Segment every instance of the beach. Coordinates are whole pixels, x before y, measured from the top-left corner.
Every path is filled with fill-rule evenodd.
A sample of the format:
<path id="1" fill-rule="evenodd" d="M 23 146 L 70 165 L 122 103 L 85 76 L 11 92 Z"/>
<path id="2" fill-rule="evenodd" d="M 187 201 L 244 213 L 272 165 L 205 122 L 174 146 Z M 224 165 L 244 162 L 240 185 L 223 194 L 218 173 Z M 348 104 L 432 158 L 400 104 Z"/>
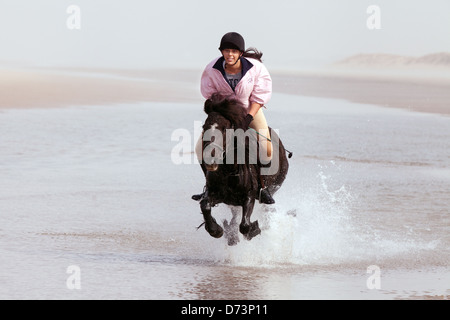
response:
<path id="1" fill-rule="evenodd" d="M 249 242 L 241 237 L 238 246 L 229 247 L 225 238 L 213 239 L 199 226 L 203 221 L 198 203 L 189 198 L 203 189 L 204 179 L 194 156 L 196 125 L 205 120 L 199 85 L 202 70 L 154 70 L 47 68 L 3 68 L 0 74 L 0 232 L 0 299 L 113 299 L 189 300 L 410 299 L 448 299 L 450 295 L 449 245 L 450 149 L 450 88 L 445 81 L 364 77 L 346 74 L 273 71 L 274 94 L 265 111 L 273 128 L 278 128 L 284 144 L 294 153 L 286 182 L 274 197 L 277 202 L 272 208 L 257 204 L 251 220 L 258 220 L 263 232 Z M 219 223 L 230 218 L 229 208 L 222 205 L 212 210 Z M 173 158 L 182 157 L 183 163 L 175 164 Z M 178 145 L 184 146 L 180 155 Z"/>
<path id="2" fill-rule="evenodd" d="M 123 71 L 76 69 L 32 69 L 2 70 L 0 76 L 0 93 L 1 97 L 0 108 L 50 108 L 80 105 L 100 105 L 117 104 L 127 102 L 139 102 L 146 101 L 169 102 L 186 101 L 190 102 L 199 100 L 199 93 L 195 84 L 184 82 L 182 78 L 180 82 L 171 81 L 169 86 L 164 79 L 151 71 L 141 74 L 136 71 Z"/>
<path id="3" fill-rule="evenodd" d="M 32 69 L 2 70 L 0 77 L 0 93 L 2 97 L 0 108 L 20 108 L 61 107 L 73 105 L 101 105 L 131 102 L 153 101 L 158 102 L 204 102 L 199 90 L 199 83 L 202 70 L 166 70 L 162 69 L 146 70 L 69 68 L 63 69 Z M 413 111 L 442 114 L 450 114 L 450 80 L 412 76 L 397 77 L 390 74 L 381 74 L 341 72 L 331 69 L 330 71 L 306 72 L 290 72 L 276 71 L 272 73 L 274 92 L 306 96 L 342 99 L 358 103 L 378 105 L 384 107 L 400 108 Z"/>
<path id="4" fill-rule="evenodd" d="M 332 73 L 317 74 L 280 74 L 274 75 L 274 80 L 277 84 L 275 90 L 285 93 L 328 98 L 342 99 L 358 103 L 372 104 L 387 107 L 400 108 L 413 111 L 443 114 L 450 114 L 450 81 L 441 80 L 433 81 L 433 79 L 401 78 L 392 77 L 388 75 L 375 77 L 358 74 Z"/>

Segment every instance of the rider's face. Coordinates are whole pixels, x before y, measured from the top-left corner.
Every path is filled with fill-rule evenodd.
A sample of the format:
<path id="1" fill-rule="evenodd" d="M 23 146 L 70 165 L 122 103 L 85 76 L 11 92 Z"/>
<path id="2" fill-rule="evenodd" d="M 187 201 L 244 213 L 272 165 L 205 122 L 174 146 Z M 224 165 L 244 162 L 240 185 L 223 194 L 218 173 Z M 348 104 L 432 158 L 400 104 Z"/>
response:
<path id="1" fill-rule="evenodd" d="M 238 60 L 241 55 L 241 53 L 239 50 L 233 49 L 225 49 L 222 51 L 223 57 L 224 57 L 227 64 L 230 65 L 234 65 Z"/>

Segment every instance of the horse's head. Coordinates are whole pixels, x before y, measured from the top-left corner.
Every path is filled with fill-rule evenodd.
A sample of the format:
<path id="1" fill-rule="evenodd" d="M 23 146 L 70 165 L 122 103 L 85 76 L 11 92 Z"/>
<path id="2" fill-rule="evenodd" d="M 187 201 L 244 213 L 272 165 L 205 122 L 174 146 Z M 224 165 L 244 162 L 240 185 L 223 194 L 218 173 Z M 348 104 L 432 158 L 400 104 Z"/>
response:
<path id="1" fill-rule="evenodd" d="M 217 171 L 220 164 L 224 163 L 228 143 L 227 139 L 232 136 L 227 134 L 227 129 L 234 129 L 243 128 L 244 124 L 243 121 L 247 113 L 241 103 L 236 100 L 231 99 L 227 99 L 219 95 L 213 95 L 210 99 L 206 100 L 204 110 L 208 115 L 208 116 L 203 127 L 203 147 L 202 151 L 204 156 L 203 160 L 208 171 Z"/>

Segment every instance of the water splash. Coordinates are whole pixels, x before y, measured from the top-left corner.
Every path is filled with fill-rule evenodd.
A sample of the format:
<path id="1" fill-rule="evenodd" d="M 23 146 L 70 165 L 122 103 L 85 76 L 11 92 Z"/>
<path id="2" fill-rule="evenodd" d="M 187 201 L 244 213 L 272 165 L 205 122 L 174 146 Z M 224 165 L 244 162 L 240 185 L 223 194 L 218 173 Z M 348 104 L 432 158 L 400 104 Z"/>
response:
<path id="1" fill-rule="evenodd" d="M 225 239 L 218 249 L 216 245 L 210 248 L 215 260 L 220 263 L 230 264 L 234 266 L 257 267 L 277 267 L 281 265 L 314 266 L 347 265 L 363 264 L 367 265 L 385 262 L 392 258 L 403 256 L 407 253 L 413 253 L 423 249 L 430 250 L 430 244 L 422 244 L 412 239 L 397 235 L 383 233 L 362 217 L 360 213 L 353 213 L 352 208 L 357 198 L 352 192 L 350 187 L 337 181 L 332 178 L 338 176 L 336 164 L 331 163 L 332 173 L 328 172 L 331 167 L 320 167 L 316 175 L 309 176 L 302 184 L 284 186 L 276 196 L 277 204 L 270 207 L 256 205 L 252 219 L 258 219 L 262 230 L 261 235 L 249 241 L 243 240 L 242 235 L 239 245 L 232 247 L 227 246 Z"/>

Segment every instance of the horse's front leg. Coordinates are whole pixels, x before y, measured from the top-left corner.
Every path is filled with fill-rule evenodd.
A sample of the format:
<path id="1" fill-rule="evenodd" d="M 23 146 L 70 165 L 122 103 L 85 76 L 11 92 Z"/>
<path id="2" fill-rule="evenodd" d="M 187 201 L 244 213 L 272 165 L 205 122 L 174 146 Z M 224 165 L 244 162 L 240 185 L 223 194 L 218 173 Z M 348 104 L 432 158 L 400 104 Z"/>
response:
<path id="1" fill-rule="evenodd" d="M 250 222 L 250 218 L 253 212 L 255 201 L 254 197 L 249 197 L 245 203 L 244 202 L 243 209 L 242 220 L 240 226 L 240 231 L 244 236 L 247 240 L 250 240 L 261 233 L 261 231 L 259 227 L 258 221 Z"/>
<path id="2" fill-rule="evenodd" d="M 200 203 L 201 210 L 204 218 L 206 231 L 213 237 L 216 238 L 221 238 L 223 235 L 223 228 L 219 225 L 217 224 L 216 220 L 212 217 L 211 212 L 211 207 L 210 203 L 206 193 L 206 195 Z"/>

